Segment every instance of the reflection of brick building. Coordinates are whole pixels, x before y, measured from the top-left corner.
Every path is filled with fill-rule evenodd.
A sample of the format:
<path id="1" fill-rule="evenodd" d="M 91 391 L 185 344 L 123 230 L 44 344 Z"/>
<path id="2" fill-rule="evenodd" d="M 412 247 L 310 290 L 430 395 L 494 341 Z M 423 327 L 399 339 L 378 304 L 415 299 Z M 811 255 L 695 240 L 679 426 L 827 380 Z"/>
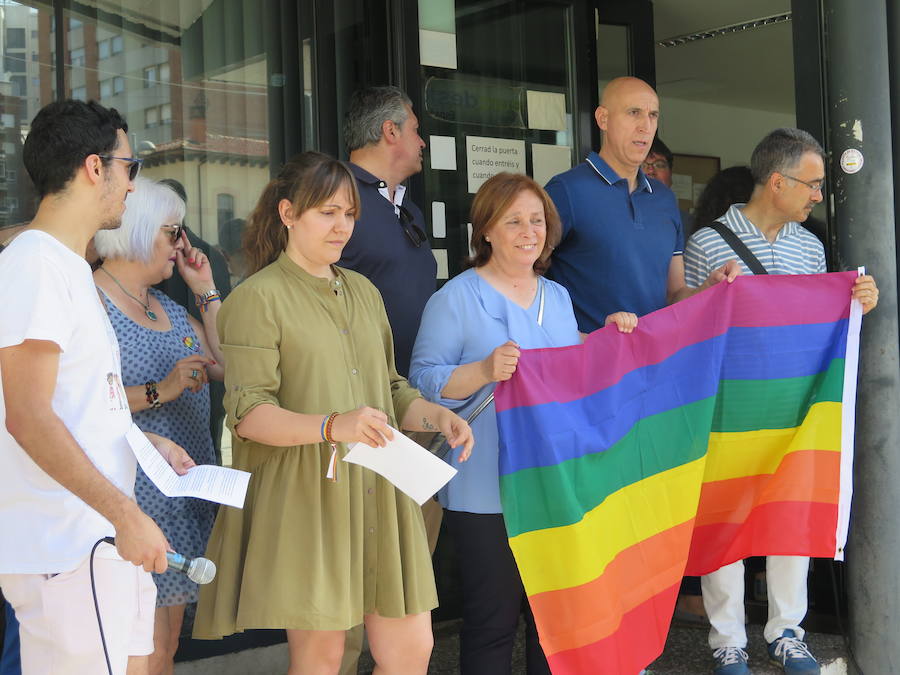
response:
<path id="1" fill-rule="evenodd" d="M 39 79 L 37 11 L 24 5 L 6 4 L 0 6 L 0 92 L 0 227 L 20 222 L 33 211 L 33 189 L 27 176 L 21 175 L 19 170 L 23 135 L 29 120 L 39 107 L 38 84 Z"/>
<path id="2" fill-rule="evenodd" d="M 186 222 L 208 242 L 218 243 L 218 227 L 234 217 L 246 218 L 253 207 L 262 188 L 269 179 L 269 142 L 264 139 L 253 139 L 210 133 L 199 134 L 199 125 L 195 123 L 193 139 L 178 139 L 159 145 L 145 155 L 145 175 L 158 179 L 175 178 L 185 186 L 189 197 Z"/>
<path id="3" fill-rule="evenodd" d="M 35 194 L 31 182 L 24 173 L 19 171 L 22 146 L 23 132 L 27 124 L 22 114 L 26 111 L 25 100 L 15 96 L 8 96 L 0 93 L 0 158 L 0 228 L 20 222 L 33 213 L 34 209 Z M 0 240 L 6 237 L 0 236 Z"/>
<path id="4" fill-rule="evenodd" d="M 18 114 L 23 119 L 30 119 L 40 106 L 38 81 L 40 76 L 38 56 L 38 11 L 24 5 L 12 4 L 2 4 L 0 8 L 0 49 L 3 58 L 0 68 L 0 86 L 3 94 L 21 99 L 21 109 Z M 3 105 L 2 112 L 10 112 L 6 104 L 14 103 L 10 100 Z"/>
<path id="5" fill-rule="evenodd" d="M 202 28 L 197 21 L 176 40 L 165 33 L 134 22 L 114 25 L 66 13 L 64 57 L 65 97 L 96 101 L 118 110 L 128 120 L 130 141 L 135 153 L 144 158 L 147 176 L 176 178 L 184 184 L 188 195 L 188 220 L 193 228 L 215 244 L 218 226 L 225 218 L 246 216 L 268 177 L 268 128 L 265 54 L 244 55 L 238 66 L 203 51 Z M 56 26 L 52 12 L 16 5 L 18 22 L 28 21 L 34 26 L 25 31 L 26 46 L 14 48 L 29 56 L 30 77 L 16 81 L 14 92 L 0 80 L 0 92 L 10 95 L 3 99 L 3 122 L 10 123 L 0 131 L 5 139 L 6 165 L 12 175 L 10 182 L 29 192 L 32 186 L 21 168 L 21 137 L 15 146 L 6 141 L 6 135 L 25 135 L 27 125 L 38 109 L 56 98 Z M 22 219 L 0 211 L 0 225 Z M 0 173 L 0 201 L 9 187 Z M 23 214 L 33 214 L 30 193 Z M 17 110 L 15 124 L 8 116 Z M 1 19 L 7 9 L 0 6 Z"/>
<path id="6" fill-rule="evenodd" d="M 205 72 L 203 78 L 183 80 L 182 49 L 189 47 L 182 42 L 181 47 L 150 40 L 145 36 L 93 23 L 69 19 L 66 34 L 66 95 L 83 100 L 93 99 L 120 111 L 129 122 L 129 133 L 136 150 L 145 142 L 145 149 L 190 135 L 189 122 L 200 108 L 209 131 L 222 134 L 242 130 L 247 138 L 267 139 L 265 66 L 257 72 L 250 64 L 209 77 Z M 51 51 L 56 38 L 48 15 L 42 19 L 48 25 L 47 60 L 51 60 Z M 261 84 L 246 84 L 246 77 L 261 75 Z M 54 90 L 53 78 L 48 77 Z"/>

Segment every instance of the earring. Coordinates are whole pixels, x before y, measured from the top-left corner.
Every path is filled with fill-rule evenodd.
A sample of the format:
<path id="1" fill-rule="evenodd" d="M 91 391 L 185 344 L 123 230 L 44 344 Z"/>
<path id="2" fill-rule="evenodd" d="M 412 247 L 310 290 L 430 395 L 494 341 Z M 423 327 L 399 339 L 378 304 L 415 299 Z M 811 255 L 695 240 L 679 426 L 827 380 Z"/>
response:
<path id="1" fill-rule="evenodd" d="M 490 238 L 486 236 L 484 238 L 485 242 L 490 243 Z"/>
<path id="2" fill-rule="evenodd" d="M 293 226 L 288 224 L 285 225 L 285 226 L 287 230 L 291 230 Z"/>

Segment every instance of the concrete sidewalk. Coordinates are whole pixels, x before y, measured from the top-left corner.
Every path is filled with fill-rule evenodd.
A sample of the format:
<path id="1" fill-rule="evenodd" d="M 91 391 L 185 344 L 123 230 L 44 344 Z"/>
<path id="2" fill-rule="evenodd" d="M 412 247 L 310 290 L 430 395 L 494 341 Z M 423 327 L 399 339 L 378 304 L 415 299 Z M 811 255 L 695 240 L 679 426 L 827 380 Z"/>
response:
<path id="1" fill-rule="evenodd" d="M 276 675 L 287 671 L 287 646 L 283 644 L 195 661 L 176 664 L 175 675 Z M 671 629 L 664 653 L 650 668 L 654 675 L 709 675 L 712 671 L 711 653 L 706 642 L 707 630 L 699 627 L 676 624 Z M 449 675 L 458 673 L 458 638 L 459 620 L 435 624 L 435 646 L 428 675 Z M 807 643 L 822 665 L 822 675 L 847 675 L 848 667 L 844 645 L 840 635 L 820 634 L 807 634 Z M 761 625 L 748 625 L 750 665 L 755 675 L 776 675 L 782 671 L 768 663 Z M 522 630 L 516 646 L 513 673 L 525 673 Z M 369 655 L 364 653 L 359 670 L 360 675 L 369 675 L 374 665 Z"/>

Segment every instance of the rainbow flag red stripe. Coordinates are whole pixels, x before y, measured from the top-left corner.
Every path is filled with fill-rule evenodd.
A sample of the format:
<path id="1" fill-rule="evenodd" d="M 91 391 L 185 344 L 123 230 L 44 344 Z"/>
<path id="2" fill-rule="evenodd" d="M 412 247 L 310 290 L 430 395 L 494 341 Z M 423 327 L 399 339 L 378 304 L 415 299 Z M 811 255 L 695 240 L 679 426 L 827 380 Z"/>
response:
<path id="1" fill-rule="evenodd" d="M 701 575 L 752 555 L 798 555 L 841 558 L 847 530 L 851 489 L 853 419 L 861 310 L 849 298 L 855 272 L 821 275 L 741 277 L 642 318 L 635 334 L 620 334 L 612 327 L 592 333 L 582 346 L 523 351 L 515 377 L 497 387 L 495 396 L 500 439 L 501 495 L 508 534 L 537 623 L 542 645 L 555 675 L 638 672 L 662 653 L 682 575 Z"/>

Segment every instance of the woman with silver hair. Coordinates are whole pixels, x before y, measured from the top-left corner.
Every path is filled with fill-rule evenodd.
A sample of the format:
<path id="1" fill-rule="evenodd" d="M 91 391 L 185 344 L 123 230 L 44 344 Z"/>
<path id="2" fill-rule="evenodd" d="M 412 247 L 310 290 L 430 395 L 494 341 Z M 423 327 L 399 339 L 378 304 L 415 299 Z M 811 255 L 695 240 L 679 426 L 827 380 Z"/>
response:
<path id="1" fill-rule="evenodd" d="M 216 318 L 221 302 L 213 283 L 209 262 L 199 249 L 192 247 L 181 225 L 186 205 L 170 187 L 139 176 L 134 182 L 135 190 L 128 197 L 120 229 L 99 231 L 93 240 L 102 263 L 93 274 L 120 344 L 123 382 L 135 423 L 143 430 L 170 438 L 186 449 L 197 464 L 215 464 L 215 454 L 209 431 L 209 404 L 208 378 L 223 379 L 223 368 L 216 328 Z M 189 498 L 165 498 L 138 467 L 135 490 L 138 503 L 160 526 L 174 550 L 191 557 L 203 555 L 217 508 L 210 502 Z M 169 571 L 153 575 L 158 589 L 154 631 L 155 650 L 150 661 L 151 674 L 172 674 L 186 604 L 197 601 L 198 587 L 184 575 Z M 153 285 L 171 276 L 176 266 L 195 296 L 203 317 L 202 324 Z"/>

